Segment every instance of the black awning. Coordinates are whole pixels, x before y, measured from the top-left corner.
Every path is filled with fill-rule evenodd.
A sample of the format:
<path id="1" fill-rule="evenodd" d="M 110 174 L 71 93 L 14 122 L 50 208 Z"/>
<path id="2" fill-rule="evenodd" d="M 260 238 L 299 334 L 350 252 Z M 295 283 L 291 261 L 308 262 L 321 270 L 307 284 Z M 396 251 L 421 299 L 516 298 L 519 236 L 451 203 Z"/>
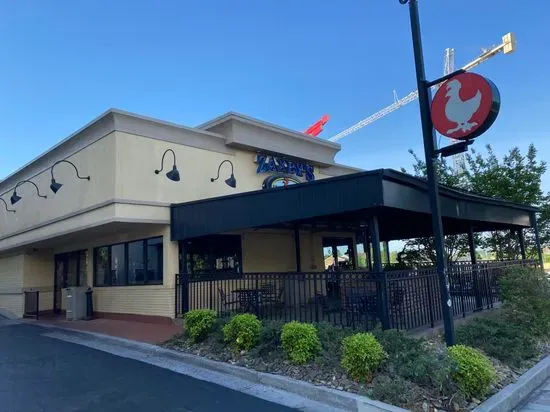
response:
<path id="1" fill-rule="evenodd" d="M 370 215 L 377 215 L 380 223 L 380 236 L 382 240 L 404 239 L 432 234 L 427 187 L 425 180 L 387 169 L 380 169 L 283 187 L 242 193 L 192 202 L 171 205 L 171 225 L 172 241 L 250 228 L 271 227 L 286 224 L 334 225 L 356 227 Z M 530 216 L 538 209 L 528 206 L 515 204 L 445 187 L 440 187 L 440 200 L 445 234 L 466 233 L 471 224 L 477 231 L 530 227 Z"/>

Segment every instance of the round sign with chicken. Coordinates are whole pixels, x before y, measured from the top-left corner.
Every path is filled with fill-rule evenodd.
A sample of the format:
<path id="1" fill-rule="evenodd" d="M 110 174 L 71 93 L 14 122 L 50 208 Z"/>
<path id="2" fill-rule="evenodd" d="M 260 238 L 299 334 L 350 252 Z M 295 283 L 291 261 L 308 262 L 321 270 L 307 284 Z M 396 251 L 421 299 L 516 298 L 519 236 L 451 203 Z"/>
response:
<path id="1" fill-rule="evenodd" d="M 443 83 L 435 95 L 431 107 L 431 116 L 434 128 L 441 134 L 455 140 L 467 140 L 475 138 L 485 132 L 494 122 L 498 114 L 500 106 L 500 95 L 496 86 L 489 80 L 475 73 L 463 73 L 455 76 Z"/>

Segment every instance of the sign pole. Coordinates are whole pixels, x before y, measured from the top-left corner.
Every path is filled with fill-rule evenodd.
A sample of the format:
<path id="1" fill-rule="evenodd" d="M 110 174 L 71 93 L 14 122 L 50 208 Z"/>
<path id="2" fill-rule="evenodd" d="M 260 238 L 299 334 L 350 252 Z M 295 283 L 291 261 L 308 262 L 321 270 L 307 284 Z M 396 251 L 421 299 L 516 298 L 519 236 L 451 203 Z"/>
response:
<path id="1" fill-rule="evenodd" d="M 455 334 L 452 313 L 452 302 L 450 298 L 449 288 L 444 251 L 444 242 L 440 209 L 437 178 L 436 180 L 434 161 L 436 157 L 436 137 L 431 118 L 431 98 L 430 83 L 426 80 L 417 0 L 398 0 L 402 4 L 409 4 L 409 11 L 416 72 L 420 111 L 426 164 L 427 180 L 434 237 L 434 244 L 437 262 L 436 266 L 439 279 L 441 300 L 446 343 L 449 347 L 455 344 Z"/>

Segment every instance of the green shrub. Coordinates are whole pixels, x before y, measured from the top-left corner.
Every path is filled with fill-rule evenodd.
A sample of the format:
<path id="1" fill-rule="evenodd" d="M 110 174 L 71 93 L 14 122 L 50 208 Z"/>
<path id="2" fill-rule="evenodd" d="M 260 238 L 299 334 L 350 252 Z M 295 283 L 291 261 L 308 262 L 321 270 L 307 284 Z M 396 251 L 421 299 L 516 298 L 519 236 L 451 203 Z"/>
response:
<path id="1" fill-rule="evenodd" d="M 204 340 L 213 329 L 217 321 L 217 316 L 215 311 L 206 309 L 200 309 L 198 310 L 193 310 L 186 313 L 184 317 L 186 333 L 190 340 L 195 343 Z"/>
<path id="2" fill-rule="evenodd" d="M 478 348 L 482 350 L 488 355 L 496 358 L 512 366 L 519 366 L 523 361 L 536 356 L 538 352 L 537 343 L 530 331 L 529 325 L 523 324 L 517 324 L 503 317 L 484 317 L 482 318 L 476 318 L 463 325 L 458 326 L 456 330 L 457 343 Z"/>
<path id="3" fill-rule="evenodd" d="M 268 320 L 264 320 L 262 323 L 263 327 L 260 336 L 258 345 L 253 349 L 253 353 L 262 356 L 267 356 L 271 353 L 277 350 L 280 344 L 280 337 L 282 329 L 284 323 L 282 321 Z"/>
<path id="4" fill-rule="evenodd" d="M 373 333 L 388 354 L 388 360 L 385 364 L 384 368 L 390 376 L 399 376 L 419 385 L 430 386 L 446 394 L 454 393 L 455 387 L 450 379 L 451 363 L 446 351 L 439 351 L 426 345 L 424 341 L 410 336 L 406 332 L 394 329 L 384 331 L 380 328 L 376 328 Z"/>
<path id="5" fill-rule="evenodd" d="M 394 405 L 406 407 L 422 400 L 422 391 L 415 385 L 399 376 L 393 376 L 384 374 L 380 374 L 375 377 L 372 382 L 372 387 L 368 394 L 371 398 Z"/>
<path id="6" fill-rule="evenodd" d="M 223 328 L 225 339 L 230 343 L 234 350 L 249 350 L 255 346 L 258 342 L 262 331 L 262 325 L 255 315 L 246 313 L 244 314 L 235 315 Z"/>
<path id="7" fill-rule="evenodd" d="M 505 314 L 510 322 L 520 325 L 529 325 L 531 332 L 537 336 L 550 336 L 550 303 L 550 280 L 547 275 L 543 270 L 531 268 L 513 268 L 506 271 L 500 280 L 502 299 L 504 304 Z"/>
<path id="8" fill-rule="evenodd" d="M 491 385 L 496 379 L 496 372 L 490 360 L 476 349 L 462 345 L 456 345 L 449 348 L 449 354 L 456 366 L 452 373 L 453 380 L 455 381 L 466 396 L 479 398 L 485 395 L 489 390 Z"/>
<path id="9" fill-rule="evenodd" d="M 356 332 L 350 328 L 337 327 L 327 322 L 320 322 L 314 326 L 316 326 L 318 336 L 321 343 L 321 349 L 317 358 L 317 363 L 323 365 L 333 367 L 339 366 L 341 358 L 342 340 L 346 337 L 351 335 Z"/>
<path id="10" fill-rule="evenodd" d="M 295 364 L 304 364 L 314 359 L 321 347 L 320 341 L 315 327 L 313 324 L 303 323 L 293 321 L 284 325 L 281 334 L 281 341 L 283 350 L 291 362 Z"/>
<path id="11" fill-rule="evenodd" d="M 375 370 L 379 368 L 381 364 L 388 356 L 384 349 L 372 333 L 359 333 L 346 337 L 342 342 L 342 358 L 341 365 L 354 379 L 370 381 Z"/>

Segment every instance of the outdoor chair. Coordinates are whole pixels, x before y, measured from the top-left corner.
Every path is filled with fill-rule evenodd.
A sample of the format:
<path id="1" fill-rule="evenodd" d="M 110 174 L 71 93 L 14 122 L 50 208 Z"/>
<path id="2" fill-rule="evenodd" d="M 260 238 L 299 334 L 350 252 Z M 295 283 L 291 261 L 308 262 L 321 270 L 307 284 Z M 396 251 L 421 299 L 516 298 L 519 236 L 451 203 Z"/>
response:
<path id="1" fill-rule="evenodd" d="M 234 305 L 238 304 L 241 302 L 238 300 L 232 301 L 228 301 L 227 299 L 227 295 L 223 289 L 224 288 L 218 287 L 218 291 L 220 296 L 220 300 L 222 305 L 222 310 L 220 314 L 222 316 L 226 316 L 230 314 L 234 309 Z"/>
<path id="2" fill-rule="evenodd" d="M 405 289 L 402 287 L 397 287 L 390 290 L 390 308 L 391 312 L 390 317 L 393 320 L 397 320 L 399 324 L 393 325 L 399 327 L 403 320 L 404 315 L 403 313 L 403 309 L 405 298 Z"/>

